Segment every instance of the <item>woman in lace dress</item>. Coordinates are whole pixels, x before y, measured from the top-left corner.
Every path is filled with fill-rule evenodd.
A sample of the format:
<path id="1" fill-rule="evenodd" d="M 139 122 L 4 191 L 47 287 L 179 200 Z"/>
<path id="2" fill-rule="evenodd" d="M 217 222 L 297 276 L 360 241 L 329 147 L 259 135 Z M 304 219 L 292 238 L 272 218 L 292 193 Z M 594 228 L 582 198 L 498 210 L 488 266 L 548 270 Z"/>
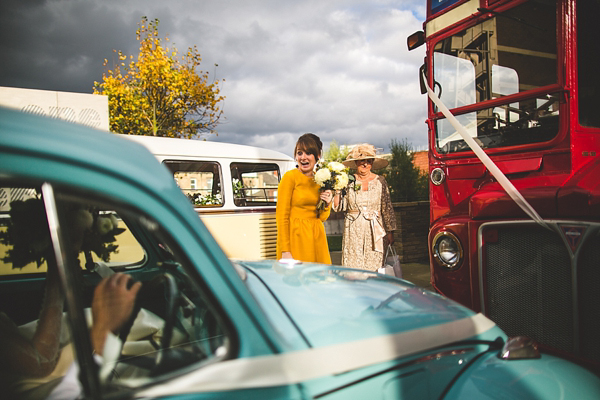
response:
<path id="1" fill-rule="evenodd" d="M 396 221 L 387 184 L 384 178 L 370 171 L 385 168 L 389 164 L 385 159 L 378 157 L 374 146 L 369 144 L 362 144 L 354 147 L 344 162 L 345 166 L 356 169 L 356 182 L 351 182 L 343 194 L 338 192 L 334 198 L 333 210 L 345 212 L 345 219 L 342 250 L 342 265 L 346 267 L 364 269 L 375 271 L 382 266 L 385 252 L 386 245 L 394 242 L 393 232 L 396 228 Z"/>

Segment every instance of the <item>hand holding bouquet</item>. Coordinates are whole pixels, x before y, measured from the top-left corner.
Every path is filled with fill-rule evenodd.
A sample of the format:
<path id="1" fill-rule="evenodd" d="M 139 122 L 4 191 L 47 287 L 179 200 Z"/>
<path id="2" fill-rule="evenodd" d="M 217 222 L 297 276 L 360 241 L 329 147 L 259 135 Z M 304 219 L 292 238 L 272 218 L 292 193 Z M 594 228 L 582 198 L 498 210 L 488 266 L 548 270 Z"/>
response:
<path id="1" fill-rule="evenodd" d="M 349 180 L 348 173 L 348 169 L 340 162 L 331 162 L 317 165 L 317 171 L 315 172 L 314 179 L 317 184 L 321 187 L 321 192 L 327 190 L 343 190 L 348 184 Z M 327 204 L 321 198 L 317 205 L 317 211 L 318 213 L 325 208 Z"/>

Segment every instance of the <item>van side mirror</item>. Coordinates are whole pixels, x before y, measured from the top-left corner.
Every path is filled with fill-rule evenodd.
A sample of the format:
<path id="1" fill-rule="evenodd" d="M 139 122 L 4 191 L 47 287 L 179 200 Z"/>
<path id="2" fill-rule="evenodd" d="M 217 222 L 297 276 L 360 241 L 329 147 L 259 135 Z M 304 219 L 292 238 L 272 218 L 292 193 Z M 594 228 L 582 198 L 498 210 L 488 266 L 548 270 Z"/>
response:
<path id="1" fill-rule="evenodd" d="M 409 52 L 410 51 L 421 46 L 421 45 L 425 43 L 425 33 L 422 31 L 417 31 L 409 36 L 407 39 L 407 44 Z"/>

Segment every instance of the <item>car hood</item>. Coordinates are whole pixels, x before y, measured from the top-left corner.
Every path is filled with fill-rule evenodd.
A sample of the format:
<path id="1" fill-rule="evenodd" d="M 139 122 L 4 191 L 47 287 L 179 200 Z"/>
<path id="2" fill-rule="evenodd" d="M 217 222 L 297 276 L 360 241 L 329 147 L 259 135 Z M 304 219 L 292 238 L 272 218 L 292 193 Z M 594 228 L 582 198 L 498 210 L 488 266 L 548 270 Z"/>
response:
<path id="1" fill-rule="evenodd" d="M 446 323 L 473 316 L 474 312 L 444 297 L 416 286 L 409 282 L 368 271 L 309 263 L 285 264 L 274 261 L 263 261 L 259 262 L 238 262 L 254 278 L 246 280 L 249 288 L 266 313 L 273 315 L 272 308 L 278 304 L 307 341 L 309 346 L 323 346 L 336 343 L 364 339 L 389 334 L 394 334 Z M 281 317 L 272 323 L 280 324 Z M 494 334 L 492 340 L 498 336 L 498 330 Z"/>

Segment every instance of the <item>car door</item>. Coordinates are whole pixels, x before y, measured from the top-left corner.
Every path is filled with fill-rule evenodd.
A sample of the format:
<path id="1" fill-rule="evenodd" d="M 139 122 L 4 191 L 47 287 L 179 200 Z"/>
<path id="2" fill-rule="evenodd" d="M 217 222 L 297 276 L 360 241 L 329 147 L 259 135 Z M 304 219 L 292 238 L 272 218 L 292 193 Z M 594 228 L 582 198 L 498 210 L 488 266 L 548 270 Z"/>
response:
<path id="1" fill-rule="evenodd" d="M 176 218 L 163 217 L 161 222 L 137 204 L 129 204 L 108 194 L 48 183 L 31 182 L 19 185 L 2 185 L 12 196 L 3 213 L 2 244 L 3 276 L 0 282 L 0 296 L 5 317 L 18 330 L 28 329 L 30 341 L 48 325 L 42 320 L 49 284 L 55 274 L 60 278 L 62 299 L 57 300 L 61 311 L 53 323 L 59 325 L 58 361 L 48 376 L 30 377 L 15 373 L 11 393 L 17 398 L 43 398 L 47 395 L 68 396 L 61 393 L 79 393 L 87 398 L 135 397 L 141 393 L 146 397 L 192 393 L 197 398 L 228 398 L 233 396 L 268 398 L 302 398 L 301 390 L 295 385 L 251 387 L 242 379 L 232 381 L 227 375 L 230 363 L 270 352 L 269 346 L 260 343 L 267 326 L 252 324 L 238 295 L 222 279 L 206 280 L 223 273 L 215 269 L 208 245 L 201 243 L 180 227 Z M 89 334 L 95 323 L 91 310 L 99 283 L 116 273 L 129 275 L 131 282 L 142 282 L 131 317 L 114 334 L 121 341 L 96 350 Z M 171 384 L 192 376 L 202 375 L 204 371 L 222 371 L 221 382 L 213 382 L 212 386 Z M 2 353 L 3 365 L 9 367 L 13 359 Z M 25 189 L 28 195 L 19 197 L 15 194 Z M 73 366 L 79 367 L 79 373 L 72 373 Z M 216 255 L 221 256 L 219 248 L 214 248 Z M 120 304 L 114 304 L 115 316 Z"/>

